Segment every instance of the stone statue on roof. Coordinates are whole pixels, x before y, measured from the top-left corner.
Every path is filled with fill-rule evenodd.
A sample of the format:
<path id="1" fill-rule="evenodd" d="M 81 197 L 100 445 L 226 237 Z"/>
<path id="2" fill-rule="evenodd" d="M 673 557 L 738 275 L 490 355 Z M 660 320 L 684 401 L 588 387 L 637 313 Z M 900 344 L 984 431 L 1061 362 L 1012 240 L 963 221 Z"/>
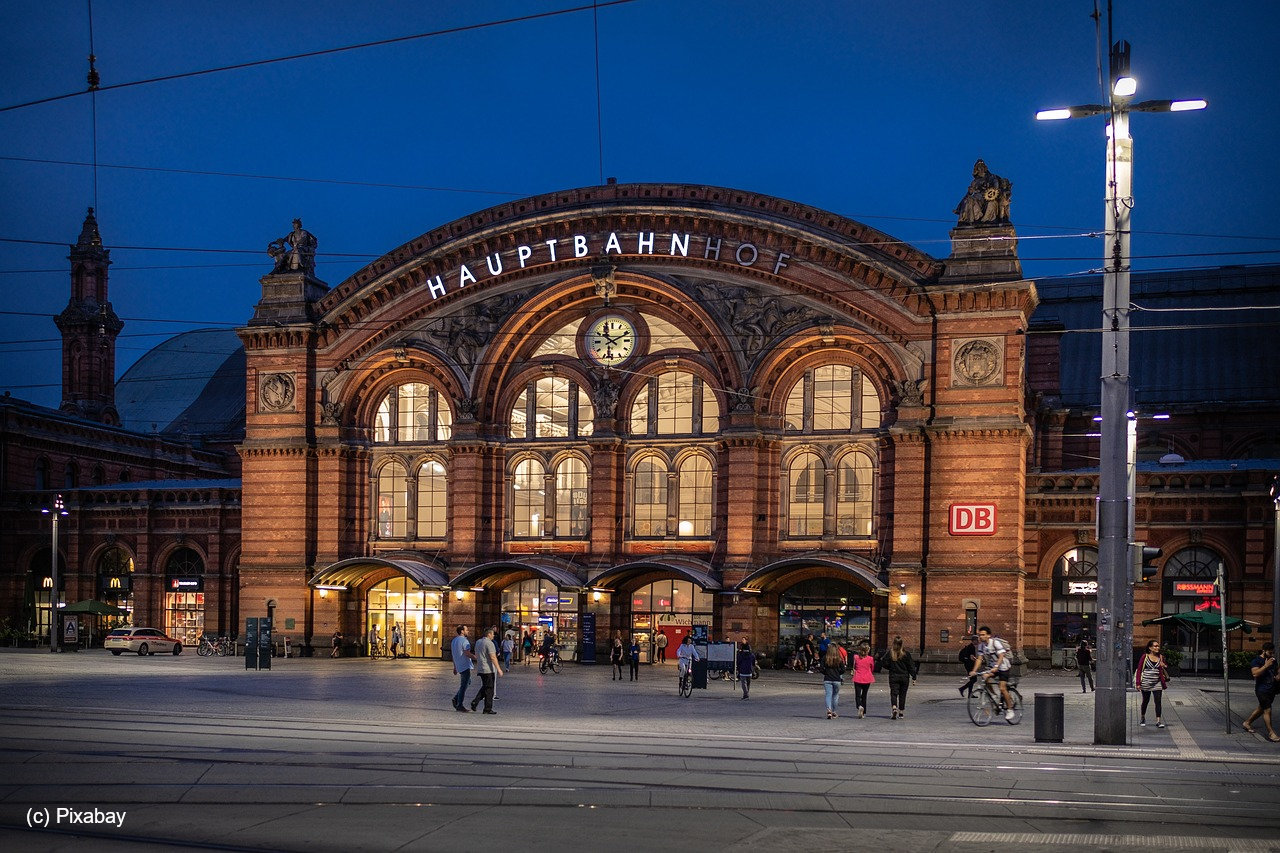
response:
<path id="1" fill-rule="evenodd" d="M 314 276 L 316 249 L 318 242 L 314 235 L 302 228 L 302 221 L 294 218 L 292 231 L 287 235 L 271 242 L 268 247 L 268 253 L 275 262 L 273 273 L 301 272 Z"/>
<path id="2" fill-rule="evenodd" d="M 954 211 L 959 217 L 958 226 L 1008 225 L 1011 194 L 1011 181 L 990 172 L 983 159 L 977 159 L 973 169 L 973 178 L 966 193 Z"/>

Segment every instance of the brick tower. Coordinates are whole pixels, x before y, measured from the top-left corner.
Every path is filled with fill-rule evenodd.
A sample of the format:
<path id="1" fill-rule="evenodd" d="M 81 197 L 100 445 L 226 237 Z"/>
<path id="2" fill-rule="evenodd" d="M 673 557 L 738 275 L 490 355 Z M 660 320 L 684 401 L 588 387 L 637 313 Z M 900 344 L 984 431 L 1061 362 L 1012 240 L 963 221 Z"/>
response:
<path id="1" fill-rule="evenodd" d="M 71 292 L 68 306 L 54 319 L 62 335 L 62 392 L 61 411 L 113 426 L 120 424 L 114 396 L 115 342 L 124 324 L 113 310 L 108 298 L 108 281 L 109 251 L 103 248 L 93 208 L 89 208 L 78 241 L 70 250 L 71 274 Z"/>

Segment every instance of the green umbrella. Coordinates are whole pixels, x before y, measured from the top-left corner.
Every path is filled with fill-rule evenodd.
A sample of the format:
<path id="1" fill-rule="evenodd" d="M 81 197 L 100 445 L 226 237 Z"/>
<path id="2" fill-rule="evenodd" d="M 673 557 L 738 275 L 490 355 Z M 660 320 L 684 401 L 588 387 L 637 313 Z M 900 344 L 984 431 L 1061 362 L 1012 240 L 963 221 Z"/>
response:
<path id="1" fill-rule="evenodd" d="M 59 609 L 61 613 L 102 615 L 109 616 L 117 616 L 124 615 L 126 611 L 106 603 L 91 599 L 77 602 Z"/>

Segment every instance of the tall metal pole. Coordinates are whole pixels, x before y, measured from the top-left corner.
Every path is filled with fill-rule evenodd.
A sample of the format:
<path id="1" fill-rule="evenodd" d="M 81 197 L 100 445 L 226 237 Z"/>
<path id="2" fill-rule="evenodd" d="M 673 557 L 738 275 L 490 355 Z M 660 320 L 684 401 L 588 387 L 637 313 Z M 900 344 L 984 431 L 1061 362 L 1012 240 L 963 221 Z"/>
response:
<path id="1" fill-rule="evenodd" d="M 1228 735 L 1233 731 L 1231 723 L 1230 698 L 1227 641 L 1227 587 L 1226 589 L 1224 563 L 1219 560 L 1217 572 L 1217 582 L 1220 612 L 1220 629 L 1222 660 L 1222 669 L 1224 684 L 1225 730 Z"/>
<path id="2" fill-rule="evenodd" d="M 57 494 L 53 508 L 42 511 L 51 515 L 52 520 L 50 609 L 49 644 L 51 653 L 58 651 L 58 628 L 57 623 L 58 601 L 58 525 L 60 516 L 66 515 L 62 495 Z"/>
<path id="3" fill-rule="evenodd" d="M 1280 634 L 1280 475 L 1276 475 L 1272 482 L 1270 494 L 1274 502 L 1273 557 L 1273 590 L 1271 630 L 1271 635 L 1273 643 Z"/>
<path id="4" fill-rule="evenodd" d="M 1098 656 L 1094 742 L 1098 744 L 1125 744 L 1127 740 L 1126 710 L 1130 646 L 1132 597 L 1128 555 L 1128 415 L 1130 405 L 1129 339 L 1130 263 L 1130 214 L 1132 206 L 1132 142 L 1129 132 L 1128 97 L 1113 96 L 1107 148 L 1106 202 L 1106 244 L 1104 258 L 1102 334 L 1100 481 L 1099 488 L 1099 531 Z M 1112 53 L 1112 81 L 1117 76 L 1115 49 Z"/>

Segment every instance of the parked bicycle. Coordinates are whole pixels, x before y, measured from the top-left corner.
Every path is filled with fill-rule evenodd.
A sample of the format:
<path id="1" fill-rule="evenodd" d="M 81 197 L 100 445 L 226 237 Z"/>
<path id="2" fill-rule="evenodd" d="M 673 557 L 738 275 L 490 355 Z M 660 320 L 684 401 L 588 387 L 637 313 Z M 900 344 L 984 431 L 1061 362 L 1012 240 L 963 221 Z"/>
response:
<path id="1" fill-rule="evenodd" d="M 993 678 L 985 679 L 979 678 L 979 682 L 970 693 L 968 699 L 968 712 L 973 723 L 978 726 L 985 727 L 998 715 L 1002 715 L 1010 725 L 1020 724 L 1023 714 L 1023 700 L 1013 681 L 1008 682 L 1008 692 L 1013 704 L 1011 708 L 1007 708 L 1000 691 L 998 680 Z M 1012 716 L 1007 715 L 1006 711 L 1012 711 Z"/>
<path id="2" fill-rule="evenodd" d="M 202 656 L 234 656 L 235 652 L 234 644 L 231 638 L 223 636 L 216 637 L 202 636 L 197 647 L 197 655 Z"/>

